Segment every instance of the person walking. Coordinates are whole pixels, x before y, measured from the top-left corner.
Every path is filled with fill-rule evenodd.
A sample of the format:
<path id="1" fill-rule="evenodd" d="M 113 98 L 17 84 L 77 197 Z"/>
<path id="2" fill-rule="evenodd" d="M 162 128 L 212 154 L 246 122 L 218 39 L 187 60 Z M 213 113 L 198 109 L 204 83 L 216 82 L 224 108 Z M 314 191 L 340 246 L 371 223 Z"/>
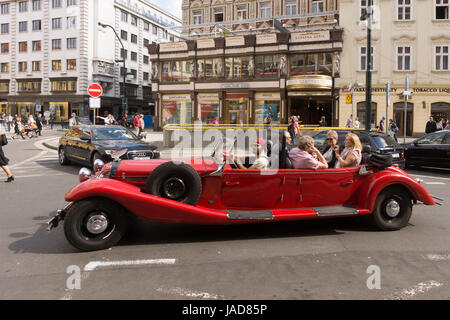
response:
<path id="1" fill-rule="evenodd" d="M 436 131 L 437 129 L 437 127 L 433 117 L 431 116 L 430 115 L 429 120 L 426 124 L 426 128 L 425 130 L 426 134 L 428 134 Z"/>
<path id="2" fill-rule="evenodd" d="M 353 115 L 349 115 L 351 116 L 347 119 L 346 127 L 349 128 L 353 127 Z"/>
<path id="3" fill-rule="evenodd" d="M 355 120 L 354 127 L 358 129 L 360 128 L 360 122 L 358 117 L 355 117 Z"/>
<path id="4" fill-rule="evenodd" d="M 12 131 L 10 130 L 13 129 L 14 125 L 14 119 L 12 115 L 10 113 L 8 116 L 8 132 Z"/>
<path id="5" fill-rule="evenodd" d="M 3 170 L 7 175 L 7 180 L 4 182 L 9 183 L 13 181 L 14 181 L 14 177 L 11 172 L 11 171 L 8 166 L 9 160 L 4 154 L 3 150 L 3 146 L 7 144 L 7 140 L 6 133 L 3 129 L 4 128 L 0 127 L 0 165 Z"/>
<path id="6" fill-rule="evenodd" d="M 139 118 L 140 118 L 138 113 L 137 112 L 133 120 L 133 124 L 134 128 L 136 131 L 136 135 L 140 136 L 139 135 Z"/>
<path id="7" fill-rule="evenodd" d="M 381 132 L 385 131 L 385 124 L 384 120 L 386 119 L 385 116 L 383 116 L 380 121 L 379 124 L 379 128 L 378 128 Z"/>
<path id="8" fill-rule="evenodd" d="M 3 130 L 3 132 L 6 132 L 7 128 L 7 117 L 5 113 L 2 113 L 0 116 L 0 124 Z"/>
<path id="9" fill-rule="evenodd" d="M 43 119 L 42 120 L 42 115 L 43 114 L 39 113 L 36 119 L 36 124 L 38 129 L 37 130 L 38 135 L 41 136 L 42 127 L 42 123 Z"/>
<path id="10" fill-rule="evenodd" d="M 436 129 L 437 131 L 444 130 L 445 127 L 444 120 L 442 117 L 436 124 Z"/>
<path id="11" fill-rule="evenodd" d="M 20 117 L 16 117 L 14 125 L 14 132 L 15 132 L 13 137 L 11 138 L 14 139 L 19 136 L 21 136 L 24 141 L 25 139 L 25 138 L 23 134 L 25 131 L 24 125 L 23 125 Z"/>
<path id="12" fill-rule="evenodd" d="M 389 128 L 389 133 L 392 135 L 396 142 L 398 142 L 398 139 L 396 134 L 399 130 L 398 126 L 396 124 L 393 120 L 394 119 L 389 119 L 389 125 L 388 130 Z"/>

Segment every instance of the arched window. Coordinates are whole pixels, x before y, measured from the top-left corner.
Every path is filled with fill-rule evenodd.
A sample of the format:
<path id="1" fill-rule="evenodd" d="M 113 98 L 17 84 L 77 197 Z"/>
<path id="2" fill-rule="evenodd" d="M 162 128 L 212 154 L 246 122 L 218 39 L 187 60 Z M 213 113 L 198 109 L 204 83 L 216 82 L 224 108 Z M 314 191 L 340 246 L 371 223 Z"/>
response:
<path id="1" fill-rule="evenodd" d="M 360 122 L 361 123 L 360 128 L 365 128 L 366 120 L 366 101 L 357 103 L 357 116 Z M 374 128 L 377 120 L 376 118 L 377 110 L 377 104 L 374 102 L 372 102 L 371 109 L 371 114 L 370 118 L 371 122 L 371 127 Z"/>
<path id="2" fill-rule="evenodd" d="M 434 120 L 437 121 L 442 118 L 449 119 L 450 119 L 450 104 L 448 103 L 442 102 L 438 102 L 436 103 L 432 103 L 431 106 L 431 116 L 433 116 Z"/>

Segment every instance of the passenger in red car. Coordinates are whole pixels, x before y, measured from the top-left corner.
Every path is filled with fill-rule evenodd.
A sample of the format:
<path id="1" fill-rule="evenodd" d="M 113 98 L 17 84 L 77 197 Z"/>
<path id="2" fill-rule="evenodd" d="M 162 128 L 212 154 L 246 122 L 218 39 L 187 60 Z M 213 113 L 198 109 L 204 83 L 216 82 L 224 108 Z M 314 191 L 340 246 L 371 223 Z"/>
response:
<path id="1" fill-rule="evenodd" d="M 266 154 L 267 154 L 267 143 L 264 139 L 260 138 L 259 137 L 253 145 L 253 150 L 255 153 L 257 158 L 256 159 L 252 166 L 251 165 L 248 169 L 260 169 L 261 170 L 268 169 L 270 163 L 269 159 Z M 238 168 L 241 169 L 247 169 L 241 162 L 240 161 L 239 157 L 233 156 L 233 160 Z"/>
<path id="2" fill-rule="evenodd" d="M 350 167 L 359 165 L 361 161 L 362 147 L 359 137 L 355 134 L 351 133 L 347 133 L 345 141 L 345 148 L 339 155 L 339 148 L 338 144 L 335 148 L 336 157 L 337 161 L 335 167 L 336 168 Z"/>
<path id="3" fill-rule="evenodd" d="M 318 149 L 314 147 L 314 140 L 309 136 L 302 136 L 297 139 L 297 148 L 292 149 L 289 153 L 289 157 L 295 169 L 314 169 L 312 170 L 321 169 L 325 169 L 329 167 L 325 159 Z"/>

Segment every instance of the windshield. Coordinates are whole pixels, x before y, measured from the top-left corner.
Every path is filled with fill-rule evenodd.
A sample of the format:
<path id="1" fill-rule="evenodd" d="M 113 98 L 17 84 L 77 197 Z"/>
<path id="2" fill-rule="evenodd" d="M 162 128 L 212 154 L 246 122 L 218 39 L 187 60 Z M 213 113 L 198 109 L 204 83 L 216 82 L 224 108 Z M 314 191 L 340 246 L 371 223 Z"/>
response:
<path id="1" fill-rule="evenodd" d="M 92 139 L 97 141 L 100 140 L 139 140 L 135 134 L 134 134 L 129 130 L 125 128 L 112 127 L 104 126 L 106 127 L 97 128 L 93 128 L 92 131 L 93 135 Z"/>
<path id="2" fill-rule="evenodd" d="M 382 149 L 388 147 L 400 147 L 400 145 L 390 136 L 383 136 L 373 135 L 372 138 L 373 142 L 376 146 L 376 149 Z"/>

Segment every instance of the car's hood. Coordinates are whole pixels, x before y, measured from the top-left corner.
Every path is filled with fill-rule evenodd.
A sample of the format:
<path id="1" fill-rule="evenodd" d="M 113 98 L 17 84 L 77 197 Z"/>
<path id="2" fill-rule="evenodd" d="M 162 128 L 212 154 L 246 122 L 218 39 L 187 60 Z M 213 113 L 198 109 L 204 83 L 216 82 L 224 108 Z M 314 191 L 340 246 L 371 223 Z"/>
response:
<path id="1" fill-rule="evenodd" d="M 104 140 L 100 141 L 94 141 L 93 144 L 99 149 L 117 150 L 126 149 L 132 150 L 139 149 L 149 149 L 153 150 L 157 148 L 156 147 L 146 142 L 134 140 Z"/>

